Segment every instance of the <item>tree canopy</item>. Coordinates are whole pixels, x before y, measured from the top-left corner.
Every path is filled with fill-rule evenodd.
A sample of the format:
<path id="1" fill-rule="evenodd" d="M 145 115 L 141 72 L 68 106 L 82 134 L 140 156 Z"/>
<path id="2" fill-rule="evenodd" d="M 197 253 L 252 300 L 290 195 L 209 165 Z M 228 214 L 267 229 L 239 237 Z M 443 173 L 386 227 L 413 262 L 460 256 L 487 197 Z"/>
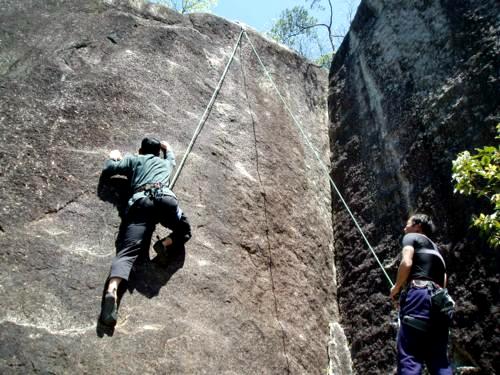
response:
<path id="1" fill-rule="evenodd" d="M 304 6 L 296 6 L 291 9 L 286 9 L 281 13 L 279 18 L 271 29 L 270 34 L 272 38 L 294 49 L 300 54 L 304 56 L 308 54 L 311 41 L 318 42 L 318 36 L 314 27 L 318 22 L 316 18 L 312 16 Z"/>
<path id="2" fill-rule="evenodd" d="M 269 33 L 271 37 L 277 41 L 286 45 L 295 50 L 304 57 L 314 59 L 317 64 L 325 67 L 329 66 L 335 49 L 334 38 L 343 38 L 343 35 L 335 35 L 333 31 L 333 9 L 331 0 L 327 0 L 328 6 L 328 22 L 321 22 L 310 13 L 314 10 L 326 11 L 326 8 L 321 4 L 321 0 L 305 0 L 310 3 L 308 7 L 301 5 L 283 11 Z M 327 35 L 327 42 L 319 36 L 318 29 L 323 29 Z M 312 58 L 313 53 L 320 56 L 321 57 Z"/>

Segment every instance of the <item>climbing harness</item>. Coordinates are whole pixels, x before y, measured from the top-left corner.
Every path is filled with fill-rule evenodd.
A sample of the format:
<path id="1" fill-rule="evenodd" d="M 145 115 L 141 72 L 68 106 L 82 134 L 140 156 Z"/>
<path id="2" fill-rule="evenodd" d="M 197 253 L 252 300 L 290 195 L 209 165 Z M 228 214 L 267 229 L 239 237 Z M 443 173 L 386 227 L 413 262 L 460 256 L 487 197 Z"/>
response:
<path id="1" fill-rule="evenodd" d="M 162 198 L 164 194 L 163 191 L 163 187 L 164 187 L 163 183 L 157 182 L 156 183 L 152 183 L 143 185 L 134 190 L 134 194 L 140 192 L 144 192 L 145 196 L 152 200 L 158 200 Z"/>
<path id="2" fill-rule="evenodd" d="M 155 182 L 157 183 L 150 183 L 140 186 L 134 190 L 134 194 L 139 192 L 143 192 L 148 191 L 155 189 L 161 189 L 163 186 L 163 184 L 159 182 Z"/>
<path id="3" fill-rule="evenodd" d="M 424 332 L 428 332 L 430 328 L 430 325 L 428 320 L 426 319 L 415 317 L 409 315 L 405 315 L 402 319 L 402 323 L 418 330 Z"/>
<path id="4" fill-rule="evenodd" d="M 210 111 L 220 90 L 233 59 L 237 49 L 241 42 L 243 34 L 244 34 L 249 43 L 263 70 L 273 87 L 277 95 L 283 104 L 306 143 L 313 153 L 326 174 L 337 195 L 343 204 L 368 247 L 388 281 L 392 288 L 394 285 L 364 233 L 361 227 L 349 207 L 337 186 L 330 175 L 330 171 L 321 158 L 318 152 L 306 134 L 300 123 L 294 115 L 284 98 L 277 87 L 268 70 L 265 66 L 247 32 L 242 28 L 229 60 L 214 92 L 201 118 L 188 147 L 178 168 L 173 178 L 169 187 L 171 189 L 173 188 L 177 179 L 180 174 L 186 160 L 200 132 L 208 117 Z"/>
<path id="5" fill-rule="evenodd" d="M 428 280 L 412 280 L 407 286 L 403 292 L 405 295 L 410 288 L 423 289 L 427 289 L 430 296 L 431 306 L 431 313 L 438 322 L 449 324 L 453 316 L 455 304 L 454 301 L 448 293 L 447 289 L 441 287 L 432 281 Z M 431 321 L 427 318 L 409 315 L 404 315 L 401 320 L 403 324 L 424 332 L 428 332 L 432 327 Z"/>

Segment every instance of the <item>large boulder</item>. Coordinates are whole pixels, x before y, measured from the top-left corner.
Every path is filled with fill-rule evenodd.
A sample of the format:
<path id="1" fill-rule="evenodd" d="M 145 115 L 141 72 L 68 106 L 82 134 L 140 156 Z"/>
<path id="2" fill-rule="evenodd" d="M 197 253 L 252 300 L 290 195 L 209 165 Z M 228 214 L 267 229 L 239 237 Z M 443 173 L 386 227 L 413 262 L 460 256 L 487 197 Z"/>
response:
<path id="1" fill-rule="evenodd" d="M 471 215 L 487 207 L 483 202 L 454 194 L 451 179 L 451 162 L 460 151 L 495 143 L 495 125 L 500 121 L 499 100 L 499 2 L 494 0 L 452 1 L 409 1 L 363 0 L 351 28 L 334 59 L 330 73 L 329 113 L 332 156 L 332 175 L 393 280 L 399 263 L 400 242 L 405 221 L 411 211 L 426 211 L 434 217 L 439 229 L 436 239 L 444 251 L 450 276 L 449 289 L 458 303 L 452 331 L 451 356 L 455 368 L 486 374 L 499 373 L 498 350 L 500 343 L 498 332 L 499 311 L 498 286 L 499 252 L 491 249 L 469 227 Z M 342 321 L 350 344 L 354 366 L 360 374 L 390 373 L 395 366 L 396 315 L 388 299 L 389 284 L 339 200 L 333 197 L 334 232 Z"/>
<path id="2" fill-rule="evenodd" d="M 183 16 L 165 8 L 140 1 L 0 0 L 0 110 L 1 164 L 0 257 L 2 308 L 0 312 L 0 373 L 157 373 L 180 374 L 320 374 L 332 363 L 338 373 L 349 373 L 349 357 L 338 319 L 333 257 L 330 190 L 327 178 L 271 86 L 244 36 L 206 123 L 177 181 L 175 191 L 194 229 L 183 257 L 166 264 L 144 259 L 135 270 L 120 305 L 118 324 L 111 338 L 96 329 L 102 290 L 114 252 L 114 241 L 119 225 L 126 183 L 123 179 L 103 180 L 99 173 L 111 148 L 135 153 L 143 136 L 151 134 L 170 142 L 180 159 L 213 92 L 239 34 L 240 26 L 209 14 Z M 329 151 L 326 99 L 327 73 L 286 49 L 248 29 L 250 37 L 293 112 L 327 164 Z M 330 341 L 330 322 L 336 337 Z M 328 345 L 337 351 L 328 355 Z"/>

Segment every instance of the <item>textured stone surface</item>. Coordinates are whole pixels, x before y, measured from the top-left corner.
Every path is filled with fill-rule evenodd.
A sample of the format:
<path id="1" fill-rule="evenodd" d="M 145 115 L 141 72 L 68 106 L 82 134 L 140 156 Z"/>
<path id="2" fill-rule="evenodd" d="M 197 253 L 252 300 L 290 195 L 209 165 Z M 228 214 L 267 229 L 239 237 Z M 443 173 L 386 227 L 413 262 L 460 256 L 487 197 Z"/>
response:
<path id="1" fill-rule="evenodd" d="M 452 358 L 455 366 L 470 366 L 476 373 L 491 374 L 499 371 L 498 350 L 500 346 L 498 277 L 499 253 L 491 250 L 468 227 L 471 213 L 478 212 L 484 202 L 453 195 L 451 181 L 451 162 L 459 151 L 494 143 L 494 128 L 499 119 L 499 6 L 497 1 L 431 1 L 419 0 L 398 2 L 377 0 L 367 0 L 362 2 L 348 36 L 335 57 L 330 74 L 329 106 L 333 175 L 378 254 L 394 279 L 398 263 L 403 224 L 410 210 L 423 210 L 434 216 L 440 229 L 437 238 L 445 253 L 450 275 L 450 291 L 457 301 L 457 311 L 452 332 Z M 338 199 L 333 198 L 334 231 L 339 290 L 339 302 L 355 368 L 361 374 L 390 373 L 395 365 L 395 336 L 394 313 L 388 300 L 388 283 Z"/>
<path id="2" fill-rule="evenodd" d="M 123 3 L 108 1 L 0 0 L 0 108 L 1 166 L 0 257 L 2 308 L 0 314 L 0 373 L 39 373 L 292 374 L 320 374 L 328 368 L 329 322 L 337 320 L 329 187 L 327 180 L 265 78 L 245 39 L 206 124 L 175 188 L 193 227 L 194 236 L 186 248 L 185 259 L 163 267 L 149 261 L 139 266 L 121 302 L 119 322 L 113 337 L 95 335 L 102 288 L 114 251 L 114 242 L 120 219 L 111 202 L 124 182 L 118 179 L 98 188 L 101 167 L 110 148 L 134 153 L 143 135 L 156 135 L 170 142 L 180 159 L 218 81 L 239 32 L 239 26 L 210 15 L 196 14 L 184 17 L 163 8 L 134 1 Z M 249 32 L 266 65 L 324 159 L 328 160 L 329 147 L 326 114 L 326 73 L 259 35 Z M 334 362 L 342 368 L 350 364 L 340 349 Z"/>

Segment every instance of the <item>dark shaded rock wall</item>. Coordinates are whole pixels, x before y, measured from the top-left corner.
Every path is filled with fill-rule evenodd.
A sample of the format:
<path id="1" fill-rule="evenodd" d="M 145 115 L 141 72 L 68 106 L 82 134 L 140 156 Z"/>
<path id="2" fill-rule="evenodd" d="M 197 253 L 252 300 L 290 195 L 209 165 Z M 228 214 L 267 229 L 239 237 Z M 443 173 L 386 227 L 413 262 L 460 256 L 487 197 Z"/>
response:
<path id="1" fill-rule="evenodd" d="M 499 253 L 488 248 L 468 226 L 471 215 L 484 207 L 484 202 L 454 195 L 451 180 L 451 162 L 459 151 L 494 143 L 495 126 L 499 119 L 499 3 L 493 0 L 469 1 L 398 1 L 365 0 L 361 3 L 351 30 L 335 57 L 330 73 L 329 105 L 333 176 L 394 280 L 399 261 L 400 243 L 404 223 L 410 211 L 425 211 L 434 216 L 439 228 L 437 239 L 445 253 L 450 276 L 449 289 L 457 301 L 457 311 L 452 331 L 451 350 L 455 367 L 475 367 L 475 373 L 491 374 L 499 372 L 499 291 L 498 287 Z M 390 373 L 395 366 L 395 314 L 388 299 L 389 285 L 338 199 L 333 197 L 335 245 L 342 321 L 350 344 L 354 366 L 360 374 Z"/>
<path id="2" fill-rule="evenodd" d="M 180 159 L 218 81 L 239 32 L 239 26 L 210 15 L 196 14 L 184 17 L 163 8 L 138 1 L 124 2 L 112 1 L 0 0 L 0 197 L 0 268 L 1 272 L 0 373 L 156 373 L 183 374 L 320 374 L 328 368 L 329 323 L 338 321 L 333 260 L 329 183 L 276 96 L 244 39 L 214 107 L 174 190 L 193 225 L 193 238 L 186 247 L 186 257 L 165 267 L 146 260 L 137 268 L 121 303 L 119 321 L 113 337 L 97 338 L 95 325 L 103 286 L 114 251 L 114 241 L 120 221 L 115 206 L 97 197 L 116 202 L 123 181 L 117 179 L 98 189 L 100 171 L 107 153 L 114 148 L 134 153 L 143 135 L 155 135 L 170 142 Z M 329 150 L 326 110 L 326 73 L 283 48 L 250 31 L 253 41 L 296 115 L 327 162 Z M 341 353 L 342 329 L 335 325 L 337 352 Z M 340 373 L 349 356 L 334 354 Z"/>

